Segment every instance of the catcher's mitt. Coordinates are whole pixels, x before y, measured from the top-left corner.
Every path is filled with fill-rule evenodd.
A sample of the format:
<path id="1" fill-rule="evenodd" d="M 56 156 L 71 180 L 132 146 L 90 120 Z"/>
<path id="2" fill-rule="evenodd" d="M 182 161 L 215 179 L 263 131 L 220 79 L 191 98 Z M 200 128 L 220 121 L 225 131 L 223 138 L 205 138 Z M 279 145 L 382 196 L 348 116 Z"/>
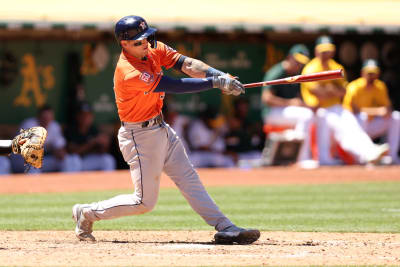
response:
<path id="1" fill-rule="evenodd" d="M 47 135 L 47 130 L 42 127 L 34 127 L 27 129 L 21 129 L 20 134 L 15 137 L 12 141 L 12 150 L 14 154 L 21 154 L 24 159 L 25 163 L 26 163 L 36 168 L 41 168 L 43 159 L 44 151 L 44 143 L 46 139 Z"/>

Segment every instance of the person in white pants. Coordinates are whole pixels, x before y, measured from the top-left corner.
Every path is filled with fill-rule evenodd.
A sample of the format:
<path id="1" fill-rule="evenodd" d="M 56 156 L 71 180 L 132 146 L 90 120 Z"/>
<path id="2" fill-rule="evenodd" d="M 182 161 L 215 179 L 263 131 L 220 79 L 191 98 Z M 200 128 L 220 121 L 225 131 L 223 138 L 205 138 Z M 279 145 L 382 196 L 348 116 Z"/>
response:
<path id="1" fill-rule="evenodd" d="M 400 137 L 400 112 L 392 110 L 387 88 L 384 82 L 379 80 L 380 70 L 377 60 L 371 59 L 367 59 L 363 64 L 361 72 L 361 77 L 351 82 L 347 87 L 346 94 L 344 100 L 343 106 L 355 114 L 361 126 L 371 138 L 375 138 L 384 136 L 388 142 L 390 151 L 389 156 L 389 163 L 396 164 L 400 164 L 400 160 L 398 156 Z"/>
<path id="2" fill-rule="evenodd" d="M 362 164 L 377 162 L 388 152 L 388 144 L 378 145 L 374 144 L 371 139 L 358 123 L 356 117 L 349 111 L 342 107 L 342 100 L 346 91 L 347 81 L 344 79 L 301 83 L 301 92 L 304 100 L 308 105 L 317 109 L 317 140 L 320 165 L 335 165 L 340 163 L 331 156 L 331 136 L 339 143 L 343 150 L 353 155 L 358 162 Z M 339 69 L 345 69 L 333 59 L 335 52 L 335 46 L 332 40 L 329 36 L 322 36 L 317 39 L 315 50 L 316 57 L 309 62 L 304 68 L 302 73 L 307 74 L 324 71 Z"/>
<path id="3" fill-rule="evenodd" d="M 299 84 L 281 84 L 283 85 L 263 86 L 261 99 L 263 104 L 262 115 L 265 124 L 269 124 L 283 126 L 293 126 L 297 136 L 304 138 L 304 141 L 298 157 L 298 162 L 300 163 L 311 159 L 310 146 L 310 128 L 312 124 L 314 115 L 312 110 L 307 106 L 301 98 Z M 271 80 L 285 78 L 289 76 L 293 76 L 299 74 L 304 66 L 309 60 L 309 50 L 302 44 L 297 44 L 290 49 L 288 54 L 284 61 L 278 63 L 266 72 L 263 80 Z"/>
<path id="4" fill-rule="evenodd" d="M 224 154 L 226 147 L 225 141 L 223 137 L 224 133 L 227 131 L 224 126 L 214 127 L 213 122 L 217 119 L 218 115 L 217 110 L 211 107 L 207 107 L 204 111 L 199 114 L 199 118 L 194 120 L 190 124 L 188 128 L 188 139 L 190 140 L 191 148 L 189 155 L 191 161 L 196 168 L 219 167 L 234 167 L 235 165 L 232 157 L 228 155 Z"/>

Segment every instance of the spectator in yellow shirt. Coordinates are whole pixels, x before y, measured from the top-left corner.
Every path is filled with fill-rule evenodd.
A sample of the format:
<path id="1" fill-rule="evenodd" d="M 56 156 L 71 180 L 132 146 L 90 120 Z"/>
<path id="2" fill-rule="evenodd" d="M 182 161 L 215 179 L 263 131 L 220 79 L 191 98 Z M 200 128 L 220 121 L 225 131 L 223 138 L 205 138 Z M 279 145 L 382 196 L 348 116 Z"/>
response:
<path id="1" fill-rule="evenodd" d="M 384 154 L 388 152 L 388 144 L 376 145 L 361 127 L 358 123 L 353 113 L 347 110 L 342 107 L 342 100 L 346 91 L 347 81 L 344 79 L 333 80 L 304 83 L 301 84 L 301 93 L 305 103 L 316 110 L 317 130 L 317 138 L 319 163 L 322 165 L 337 165 L 339 162 L 333 158 L 330 152 L 331 142 L 331 135 L 339 143 L 343 150 L 353 155 L 361 164 L 378 162 Z M 308 74 L 321 71 L 325 71 L 344 68 L 334 60 L 335 50 L 336 48 L 330 36 L 322 36 L 317 39 L 315 49 L 315 58 L 310 61 L 304 68 L 302 74 Z"/>
<path id="2" fill-rule="evenodd" d="M 371 138 L 376 138 L 381 136 L 385 136 L 388 142 L 390 151 L 390 161 L 394 164 L 400 164 L 400 160 L 398 156 L 400 137 L 400 112 L 392 110 L 387 88 L 384 82 L 379 79 L 380 69 L 376 60 L 372 59 L 368 59 L 363 64 L 361 72 L 361 77 L 348 84 L 343 106 L 347 109 L 353 112 L 356 116 L 360 124 Z"/>

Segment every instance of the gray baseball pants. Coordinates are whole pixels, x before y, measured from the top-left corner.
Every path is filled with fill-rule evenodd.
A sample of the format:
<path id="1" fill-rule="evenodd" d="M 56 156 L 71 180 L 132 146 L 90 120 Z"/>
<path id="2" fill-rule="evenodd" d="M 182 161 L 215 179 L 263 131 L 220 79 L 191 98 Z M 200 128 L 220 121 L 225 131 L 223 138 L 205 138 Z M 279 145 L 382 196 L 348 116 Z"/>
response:
<path id="1" fill-rule="evenodd" d="M 111 219 L 123 216 L 142 214 L 151 211 L 155 206 L 158 198 L 161 173 L 163 171 L 172 179 L 191 206 L 209 225 L 214 226 L 217 232 L 233 224 L 219 209 L 207 192 L 201 182 L 197 173 L 190 162 L 180 139 L 169 125 L 164 122 L 160 125 L 155 125 L 143 128 L 140 123 L 126 123 L 120 128 L 118 136 L 120 149 L 125 160 L 130 167 L 131 178 L 135 188 L 134 194 L 119 195 L 110 199 L 91 204 L 89 213 L 85 211 L 85 216 L 89 219 L 94 221 L 104 219 Z"/>

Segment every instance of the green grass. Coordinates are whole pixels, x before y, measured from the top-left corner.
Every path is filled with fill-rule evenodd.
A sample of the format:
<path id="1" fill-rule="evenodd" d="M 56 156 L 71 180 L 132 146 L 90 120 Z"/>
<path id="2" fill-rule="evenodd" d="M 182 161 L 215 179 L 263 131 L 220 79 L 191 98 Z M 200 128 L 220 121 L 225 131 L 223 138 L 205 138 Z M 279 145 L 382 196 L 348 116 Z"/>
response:
<path id="1" fill-rule="evenodd" d="M 309 231 L 344 232 L 400 232 L 400 183 L 366 183 L 323 185 L 260 186 L 254 187 L 209 187 L 208 191 L 224 213 L 239 226 L 258 228 L 265 231 Z M 109 198 L 128 191 L 106 191 L 81 193 L 0 195 L 0 230 L 70 230 L 74 228 L 74 224 L 71 218 L 71 207 L 76 203 L 88 203 Z M 154 211 L 147 214 L 97 222 L 94 230 L 213 230 L 191 208 L 177 189 L 161 189 L 159 201 Z"/>

